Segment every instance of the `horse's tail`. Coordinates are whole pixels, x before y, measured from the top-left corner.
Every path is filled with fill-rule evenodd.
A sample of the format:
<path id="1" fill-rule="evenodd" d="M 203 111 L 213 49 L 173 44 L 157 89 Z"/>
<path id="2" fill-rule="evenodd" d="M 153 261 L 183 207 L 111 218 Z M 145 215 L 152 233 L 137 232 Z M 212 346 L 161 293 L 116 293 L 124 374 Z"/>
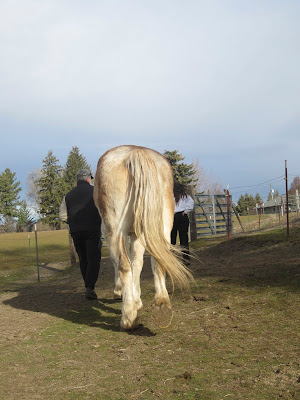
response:
<path id="1" fill-rule="evenodd" d="M 170 244 L 166 238 L 164 233 L 163 212 L 164 198 L 169 195 L 173 198 L 173 190 L 169 189 L 170 193 L 165 192 L 167 185 L 166 186 L 160 177 L 159 169 L 166 169 L 170 168 L 170 174 L 164 173 L 171 180 L 173 180 L 171 167 L 163 157 L 163 166 L 157 166 L 157 161 L 154 161 L 150 154 L 142 149 L 137 149 L 130 153 L 126 163 L 133 180 L 134 206 L 134 230 L 137 237 L 141 242 L 149 253 L 157 262 L 158 267 L 163 273 L 167 272 L 171 279 L 173 284 L 176 283 L 179 287 L 186 288 L 189 286 L 189 281 L 193 279 L 192 275 L 180 260 L 182 259 L 182 252 Z M 170 184 L 169 188 L 173 188 Z"/>

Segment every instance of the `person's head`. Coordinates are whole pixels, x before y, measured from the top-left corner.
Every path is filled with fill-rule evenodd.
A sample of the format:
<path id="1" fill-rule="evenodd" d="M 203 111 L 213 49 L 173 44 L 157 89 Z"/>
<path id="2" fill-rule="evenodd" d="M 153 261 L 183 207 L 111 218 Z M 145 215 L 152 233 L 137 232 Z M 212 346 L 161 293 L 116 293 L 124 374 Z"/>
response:
<path id="1" fill-rule="evenodd" d="M 93 177 L 91 171 L 88 169 L 80 169 L 77 174 L 77 182 L 79 182 L 81 180 L 86 181 L 91 184 L 91 179 L 93 179 Z"/>
<path id="2" fill-rule="evenodd" d="M 175 201 L 177 204 L 181 197 L 182 198 L 187 197 L 188 193 L 188 189 L 187 185 L 181 183 L 175 180 L 174 181 L 174 193 Z"/>

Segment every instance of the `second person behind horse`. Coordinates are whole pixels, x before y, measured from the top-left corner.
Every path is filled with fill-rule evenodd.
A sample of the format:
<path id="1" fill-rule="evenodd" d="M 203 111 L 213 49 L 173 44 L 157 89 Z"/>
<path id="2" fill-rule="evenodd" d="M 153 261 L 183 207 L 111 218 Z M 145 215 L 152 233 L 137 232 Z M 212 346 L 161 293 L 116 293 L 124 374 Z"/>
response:
<path id="1" fill-rule="evenodd" d="M 187 186 L 178 182 L 179 181 L 174 181 L 174 192 L 175 210 L 173 227 L 171 233 L 171 244 L 174 245 L 176 244 L 177 232 L 179 233 L 179 237 L 180 243 L 183 249 L 183 258 L 186 265 L 190 264 L 189 246 L 188 237 L 189 218 L 187 214 L 194 209 L 194 201 L 189 194 Z"/>

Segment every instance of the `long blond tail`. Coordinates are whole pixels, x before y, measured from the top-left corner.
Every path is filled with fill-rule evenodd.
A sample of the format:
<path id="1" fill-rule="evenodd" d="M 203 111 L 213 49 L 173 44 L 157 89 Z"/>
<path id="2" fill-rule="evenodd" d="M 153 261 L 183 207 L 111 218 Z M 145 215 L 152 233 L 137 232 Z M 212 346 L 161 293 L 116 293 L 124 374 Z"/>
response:
<path id="1" fill-rule="evenodd" d="M 157 262 L 158 266 L 163 273 L 167 272 L 171 279 L 173 284 L 175 283 L 182 288 L 187 288 L 190 282 L 193 278 L 189 270 L 184 266 L 180 260 L 182 253 L 167 241 L 164 234 L 163 213 L 163 199 L 166 194 L 164 192 L 164 185 L 159 181 L 158 174 L 158 169 L 154 160 L 142 149 L 138 149 L 130 153 L 126 163 L 133 179 L 134 199 L 134 230 L 137 237 L 145 247 L 148 252 L 154 257 Z"/>

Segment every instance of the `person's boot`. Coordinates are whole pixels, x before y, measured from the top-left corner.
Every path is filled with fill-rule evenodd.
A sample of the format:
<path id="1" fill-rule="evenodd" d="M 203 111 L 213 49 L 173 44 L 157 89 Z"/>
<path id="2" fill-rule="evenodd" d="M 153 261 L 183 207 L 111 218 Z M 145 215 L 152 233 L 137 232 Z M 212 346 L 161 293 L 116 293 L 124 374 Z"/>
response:
<path id="1" fill-rule="evenodd" d="M 97 295 L 94 290 L 93 288 L 89 287 L 87 287 L 85 293 L 85 297 L 88 299 L 93 300 L 97 299 Z"/>

